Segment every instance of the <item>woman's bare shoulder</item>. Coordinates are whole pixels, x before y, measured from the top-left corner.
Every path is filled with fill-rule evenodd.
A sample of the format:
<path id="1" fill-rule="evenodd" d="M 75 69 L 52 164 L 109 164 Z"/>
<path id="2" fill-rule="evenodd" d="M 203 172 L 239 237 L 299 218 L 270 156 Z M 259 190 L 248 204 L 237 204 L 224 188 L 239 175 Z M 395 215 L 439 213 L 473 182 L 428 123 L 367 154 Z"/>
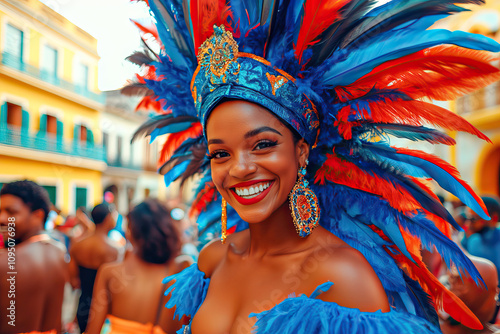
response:
<path id="1" fill-rule="evenodd" d="M 388 299 L 380 280 L 371 266 L 362 253 L 340 240 L 340 242 L 334 242 L 319 244 L 318 249 L 311 253 L 309 261 L 316 261 L 318 265 L 314 281 L 322 283 L 329 281 L 335 284 L 330 289 L 319 296 L 321 300 L 334 302 L 345 307 L 356 308 L 366 312 L 373 312 L 378 310 L 389 311 Z M 335 240 L 335 238 L 330 238 L 330 241 Z"/>
<path id="2" fill-rule="evenodd" d="M 235 244 L 239 244 L 248 236 L 248 231 L 243 231 L 241 232 L 234 233 L 228 236 L 224 245 L 218 238 L 213 240 L 203 247 L 199 254 L 198 261 L 198 269 L 203 272 L 204 272 L 206 277 L 211 277 L 212 274 L 225 257 L 227 254 L 229 247 L 234 247 Z"/>

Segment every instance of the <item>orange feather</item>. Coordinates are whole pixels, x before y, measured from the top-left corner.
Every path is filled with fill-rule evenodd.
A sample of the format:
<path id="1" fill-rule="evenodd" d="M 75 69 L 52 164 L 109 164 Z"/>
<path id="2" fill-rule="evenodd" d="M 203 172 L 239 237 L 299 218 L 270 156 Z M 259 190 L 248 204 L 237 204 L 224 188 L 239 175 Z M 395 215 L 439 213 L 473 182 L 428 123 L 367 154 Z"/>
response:
<path id="1" fill-rule="evenodd" d="M 200 122 L 194 122 L 189 128 L 185 130 L 174 133 L 169 134 L 161 150 L 160 157 L 158 162 L 158 166 L 162 166 L 165 162 L 169 160 L 182 143 L 189 138 L 195 138 L 202 135 L 202 127 Z"/>
<path id="2" fill-rule="evenodd" d="M 438 279 L 429 271 L 420 258 L 414 256 L 413 259 L 416 263 L 414 263 L 404 256 L 400 254 L 395 254 L 388 252 L 395 259 L 397 263 L 405 269 L 410 278 L 417 281 L 422 287 L 431 297 L 436 307 L 442 309 L 456 320 L 470 328 L 479 330 L 483 328 L 482 324 L 467 306 L 455 295 L 440 283 Z"/>
<path id="3" fill-rule="evenodd" d="M 500 69 L 490 64 L 497 59 L 489 52 L 472 50 L 450 45 L 445 45 L 426 49 L 395 60 L 389 61 L 376 67 L 369 73 L 350 85 L 367 91 L 373 88 L 399 90 L 416 99 L 425 97 L 434 100 L 452 100 L 460 96 L 492 83 L 500 79 Z"/>
<path id="4" fill-rule="evenodd" d="M 190 219 L 195 219 L 204 209 L 205 211 L 207 204 L 215 200 L 218 193 L 214 184 L 212 181 L 206 183 L 204 189 L 198 193 L 196 198 L 191 205 L 190 209 L 189 214 Z"/>
<path id="5" fill-rule="evenodd" d="M 477 136 L 479 138 L 491 142 L 489 138 L 462 117 L 444 108 L 438 106 L 434 104 L 416 100 L 412 101 L 405 101 L 401 100 L 395 101 L 390 101 L 386 100 L 385 102 L 369 103 L 370 113 L 366 110 L 362 110 L 364 119 L 371 120 L 376 123 L 390 123 L 394 122 L 400 124 L 413 125 L 418 126 L 426 124 L 431 124 L 447 130 L 467 132 Z"/>
<path id="6" fill-rule="evenodd" d="M 153 111 L 157 113 L 161 113 L 162 111 L 161 106 L 161 102 L 155 99 L 153 96 L 148 95 L 143 97 L 137 106 L 136 105 L 135 111 Z"/>
<path id="7" fill-rule="evenodd" d="M 150 34 L 154 37 L 156 41 L 160 42 L 160 40 L 156 26 L 154 25 L 147 27 L 134 20 L 131 20 L 131 22 L 135 24 L 140 30 L 144 34 Z"/>
<path id="8" fill-rule="evenodd" d="M 295 52 L 300 64 L 303 53 L 308 47 L 317 43 L 316 38 L 336 21 L 341 18 L 340 9 L 350 1 L 347 0 L 307 0 L 304 6 L 304 15 L 301 27 L 295 48 Z"/>
<path id="9" fill-rule="evenodd" d="M 376 175 L 373 175 L 363 170 L 351 162 L 344 160 L 334 153 L 332 154 L 327 154 L 327 159 L 315 174 L 315 183 L 324 184 L 326 180 L 335 183 L 347 186 L 351 188 L 358 189 L 379 196 L 389 202 L 390 205 L 401 212 L 413 211 L 422 207 L 412 196 L 408 191 L 398 188 L 396 189 L 394 184 Z"/>

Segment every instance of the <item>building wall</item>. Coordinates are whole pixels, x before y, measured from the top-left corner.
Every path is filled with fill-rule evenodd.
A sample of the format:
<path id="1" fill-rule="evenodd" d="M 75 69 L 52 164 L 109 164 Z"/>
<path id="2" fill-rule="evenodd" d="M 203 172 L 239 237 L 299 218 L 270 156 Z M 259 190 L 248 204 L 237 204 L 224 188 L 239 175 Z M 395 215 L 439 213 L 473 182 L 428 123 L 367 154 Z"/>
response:
<path id="1" fill-rule="evenodd" d="M 37 0 L 3 0 L 0 4 L 0 103 L 2 107 L 0 114 L 0 184 L 18 179 L 31 179 L 45 186 L 55 187 L 55 205 L 66 214 L 74 212 L 77 199 L 89 207 L 102 201 L 102 171 L 107 169 L 101 142 L 99 115 L 104 106 L 104 100 L 97 87 L 97 66 L 99 59 L 97 52 L 97 40 L 81 29 Z M 22 32 L 22 59 L 16 58 L 6 52 L 9 43 L 6 31 L 12 27 Z M 7 102 L 21 106 L 23 111 L 23 124 L 28 125 L 20 130 L 7 124 L 5 114 Z M 62 131 L 58 128 L 57 137 L 49 137 L 46 132 L 45 115 L 53 116 L 61 123 Z M 76 126 L 86 126 L 88 140 L 82 143 L 80 139 L 81 133 Z M 55 64 L 53 68 L 55 75 L 45 69 L 46 63 Z M 49 62 L 51 55 L 56 55 L 56 63 Z M 26 113 L 30 122 L 24 122 Z"/>
<path id="2" fill-rule="evenodd" d="M 30 160 L 16 157 L 0 156 L 0 183 L 5 183 L 17 180 L 28 179 L 46 186 L 56 186 L 57 190 L 57 199 L 55 205 L 65 213 L 73 213 L 75 208 L 75 187 L 82 187 L 87 188 L 87 199 L 89 207 L 102 202 L 102 189 L 100 184 L 102 172 L 83 168 L 73 167 L 63 164 Z"/>
<path id="3" fill-rule="evenodd" d="M 451 133 L 457 143 L 456 147 L 451 147 L 442 153 L 460 172 L 463 179 L 480 195 L 488 194 L 500 196 L 500 182 L 499 178 L 500 170 L 500 86 L 498 82 L 460 98 L 453 102 L 450 109 L 456 112 L 466 119 L 473 125 L 491 139 L 491 143 L 480 139 L 470 134 L 464 133 Z M 450 30 L 461 30 L 485 35 L 499 41 L 500 13 L 500 0 L 487 0 L 485 6 L 468 6 L 470 11 L 460 13 L 438 22 L 433 28 L 442 28 Z"/>

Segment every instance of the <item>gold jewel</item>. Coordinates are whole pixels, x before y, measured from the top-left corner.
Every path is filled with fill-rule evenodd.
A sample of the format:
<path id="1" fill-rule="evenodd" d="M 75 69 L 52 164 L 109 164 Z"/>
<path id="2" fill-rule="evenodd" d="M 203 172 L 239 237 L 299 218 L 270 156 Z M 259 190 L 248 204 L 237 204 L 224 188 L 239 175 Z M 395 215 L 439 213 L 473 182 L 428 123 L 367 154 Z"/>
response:
<path id="1" fill-rule="evenodd" d="M 284 76 L 278 76 L 272 75 L 267 72 L 266 71 L 266 76 L 270 83 L 272 88 L 272 94 L 275 95 L 276 95 L 276 90 L 288 82 L 288 78 L 287 80 Z"/>
<path id="2" fill-rule="evenodd" d="M 227 236 L 227 203 L 225 199 L 223 197 L 222 200 L 222 206 L 221 223 L 221 227 L 222 231 L 221 232 L 221 240 L 222 244 L 224 244 Z"/>
<path id="3" fill-rule="evenodd" d="M 226 83 L 228 73 L 232 75 L 238 74 L 240 66 L 237 60 L 238 56 L 238 46 L 230 31 L 226 31 L 224 25 L 219 26 L 221 27 L 214 26 L 214 34 L 205 41 L 200 47 L 198 53 L 198 65 L 205 68 L 205 75 L 210 77 L 210 81 L 213 83 Z"/>
<path id="4" fill-rule="evenodd" d="M 308 186 L 308 182 L 305 178 L 306 171 L 305 167 L 299 167 L 298 179 L 291 192 L 289 195 L 289 204 L 295 228 L 300 237 L 307 237 L 312 231 L 315 228 L 319 225 L 320 212 L 320 208 L 318 204 L 318 200 L 315 194 Z"/>

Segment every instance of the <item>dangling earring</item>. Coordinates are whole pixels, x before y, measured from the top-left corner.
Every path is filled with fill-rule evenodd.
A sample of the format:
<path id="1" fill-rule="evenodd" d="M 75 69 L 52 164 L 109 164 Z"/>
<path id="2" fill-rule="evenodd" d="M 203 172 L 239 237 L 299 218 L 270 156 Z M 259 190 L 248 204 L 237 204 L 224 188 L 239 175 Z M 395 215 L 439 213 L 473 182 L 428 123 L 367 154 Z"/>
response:
<path id="1" fill-rule="evenodd" d="M 224 244 L 227 236 L 227 203 L 225 199 L 223 197 L 222 200 L 222 205 L 221 224 L 221 230 L 222 228 L 221 236 L 221 240 L 222 244 Z"/>
<path id="2" fill-rule="evenodd" d="M 308 182 L 305 178 L 306 172 L 306 167 L 300 167 L 298 173 L 298 179 L 291 192 L 289 195 L 289 204 L 294 224 L 295 227 L 300 237 L 307 237 L 319 223 L 320 213 L 320 209 L 316 195 L 308 186 Z"/>

